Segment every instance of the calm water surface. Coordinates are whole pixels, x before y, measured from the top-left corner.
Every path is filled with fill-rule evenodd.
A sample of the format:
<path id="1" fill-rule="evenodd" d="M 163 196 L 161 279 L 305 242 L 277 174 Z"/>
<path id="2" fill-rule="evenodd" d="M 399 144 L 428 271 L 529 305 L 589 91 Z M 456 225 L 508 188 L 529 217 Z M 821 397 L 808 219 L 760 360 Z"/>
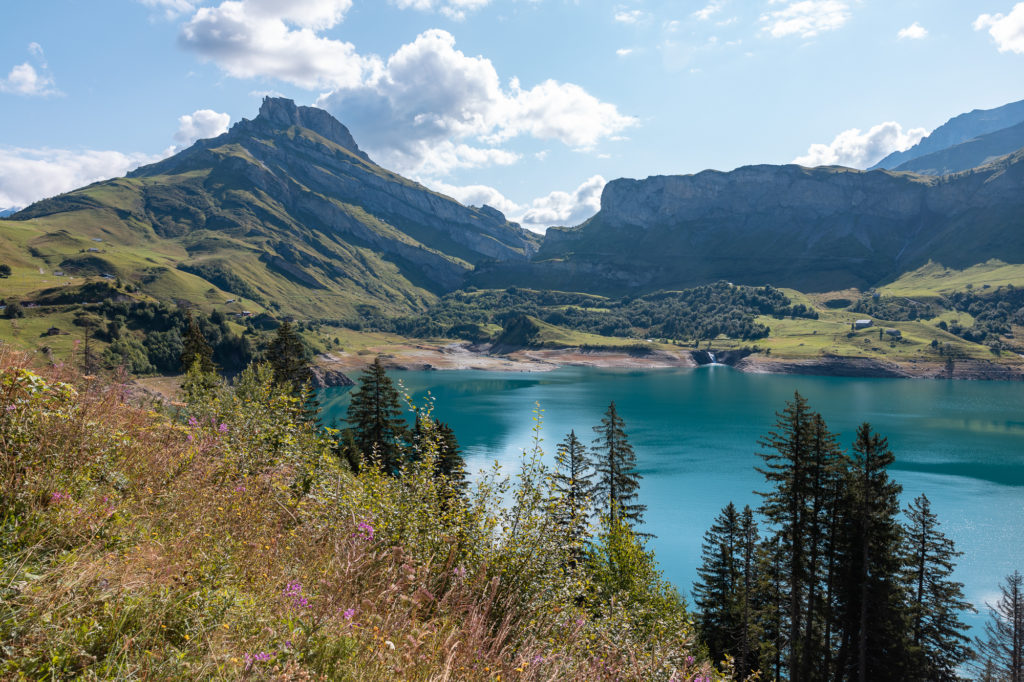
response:
<path id="1" fill-rule="evenodd" d="M 688 597 L 698 564 L 702 535 L 728 501 L 756 506 L 765 484 L 753 468 L 759 463 L 757 439 L 773 427 L 776 412 L 799 390 L 849 448 L 856 426 L 866 420 L 888 440 L 897 458 L 890 474 L 904 486 L 904 504 L 923 492 L 928 495 L 945 531 L 963 552 L 956 576 L 965 583 L 968 599 L 979 606 L 998 597 L 997 582 L 1014 570 L 1024 568 L 1024 383 L 747 375 L 719 365 L 694 369 L 641 371 L 568 368 L 542 374 L 468 371 L 393 372 L 419 403 L 429 390 L 436 402 L 435 414 L 454 428 L 472 472 L 498 461 L 513 473 L 523 449 L 530 444 L 535 402 L 542 406 L 544 447 L 549 454 L 571 428 L 588 443 L 609 402 L 614 399 L 636 452 L 642 476 L 641 501 L 648 506 L 646 529 L 656 535 L 653 546 L 664 573 Z M 343 418 L 348 404 L 347 389 L 330 389 L 322 396 L 327 419 Z M 974 627 L 983 624 L 984 613 L 966 618 Z"/>

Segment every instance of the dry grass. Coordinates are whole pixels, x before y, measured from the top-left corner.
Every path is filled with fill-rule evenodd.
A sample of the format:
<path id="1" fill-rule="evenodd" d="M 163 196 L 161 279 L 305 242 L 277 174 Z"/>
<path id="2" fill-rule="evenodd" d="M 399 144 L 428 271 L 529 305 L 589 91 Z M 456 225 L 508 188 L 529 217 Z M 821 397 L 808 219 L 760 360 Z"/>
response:
<path id="1" fill-rule="evenodd" d="M 711 674 L 708 664 L 692 661 L 693 633 L 680 631 L 653 640 L 638 631 L 623 607 L 587 608 L 531 574 L 532 548 L 517 550 L 526 563 L 511 561 L 514 537 L 455 528 L 439 516 L 436 526 L 444 536 L 425 544 L 394 529 L 404 526 L 382 509 L 372 514 L 374 499 L 410 500 L 410 484 L 380 476 L 356 477 L 308 454 L 324 445 L 308 427 L 253 421 L 249 404 L 190 425 L 181 414 L 154 411 L 128 401 L 125 383 L 80 376 L 65 366 L 31 370 L 28 356 L 0 348 L 0 679 L 227 679 L 462 680 L 689 680 Z M 261 443 L 289 444 L 302 458 L 250 452 Z M 319 461 L 309 492 L 296 493 L 300 468 Z M 492 521 L 500 509 L 482 509 L 444 518 Z M 429 509 L 405 511 L 429 519 Z"/>

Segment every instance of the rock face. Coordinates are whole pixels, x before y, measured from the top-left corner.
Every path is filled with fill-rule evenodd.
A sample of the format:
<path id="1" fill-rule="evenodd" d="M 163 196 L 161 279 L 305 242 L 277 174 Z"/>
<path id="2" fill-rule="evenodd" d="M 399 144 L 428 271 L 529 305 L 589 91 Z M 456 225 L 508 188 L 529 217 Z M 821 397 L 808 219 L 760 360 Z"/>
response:
<path id="1" fill-rule="evenodd" d="M 251 299 L 259 297 L 300 315 L 352 316 L 365 304 L 396 313 L 421 309 L 430 297 L 462 286 L 466 274 L 482 261 L 527 261 L 536 251 L 540 239 L 490 207 L 468 207 L 376 165 L 358 146 L 347 128 L 325 111 L 278 98 L 266 98 L 256 119 L 239 121 L 225 134 L 198 142 L 174 156 L 130 173 L 126 178 L 108 181 L 33 205 L 16 215 L 16 219 L 64 224 L 71 216 L 94 222 L 111 223 L 110 234 L 123 240 L 170 241 L 189 256 L 175 265 L 198 276 L 216 275 L 210 282 Z"/>
<path id="2" fill-rule="evenodd" d="M 938 178 L 882 171 L 866 172 L 834 167 L 809 169 L 797 166 L 750 166 L 728 173 L 710 171 L 688 176 L 658 176 L 641 180 L 615 179 L 604 188 L 600 212 L 578 228 L 550 228 L 533 264 L 491 264 L 473 275 L 478 285 L 528 285 L 604 293 L 620 293 L 686 287 L 723 279 L 740 284 L 785 286 L 811 292 L 873 286 L 932 260 L 959 268 L 994 258 L 1024 263 L 1024 152 L 975 171 Z"/>

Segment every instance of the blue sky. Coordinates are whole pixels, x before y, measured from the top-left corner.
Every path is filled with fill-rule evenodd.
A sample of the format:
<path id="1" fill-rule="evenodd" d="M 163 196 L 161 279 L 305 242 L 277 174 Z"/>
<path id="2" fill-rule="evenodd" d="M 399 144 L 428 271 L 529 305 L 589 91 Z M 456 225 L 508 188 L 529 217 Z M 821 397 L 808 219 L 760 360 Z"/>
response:
<path id="1" fill-rule="evenodd" d="M 489 203 L 536 230 L 554 224 L 577 224 L 595 212 L 605 179 L 729 169 L 752 163 L 836 163 L 864 168 L 894 149 L 904 148 L 955 114 L 1024 99 L 1024 1 L 995 0 L 460 0 L 40 0 L 3 5 L 0 24 L 0 208 L 18 206 L 151 162 L 257 112 L 262 95 L 272 93 L 326 108 L 346 124 L 375 161 L 468 203 Z"/>

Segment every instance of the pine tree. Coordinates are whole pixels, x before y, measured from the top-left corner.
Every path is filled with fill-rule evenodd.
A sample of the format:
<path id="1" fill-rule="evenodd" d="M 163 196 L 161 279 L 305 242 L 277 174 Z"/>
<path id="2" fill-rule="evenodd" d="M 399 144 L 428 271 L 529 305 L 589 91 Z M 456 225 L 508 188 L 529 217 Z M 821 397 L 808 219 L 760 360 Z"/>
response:
<path id="1" fill-rule="evenodd" d="M 268 345 L 265 354 L 265 360 L 271 364 L 276 385 L 286 388 L 299 405 L 300 416 L 306 421 L 315 422 L 319 415 L 319 404 L 311 384 L 312 372 L 309 363 L 309 352 L 302 340 L 290 322 L 284 322 L 278 328 L 274 337 Z"/>
<path id="2" fill-rule="evenodd" d="M 963 554 L 955 550 L 953 541 L 942 535 L 936 515 L 932 512 L 928 498 L 922 494 L 906 509 L 907 525 L 905 529 L 907 563 L 904 576 L 909 603 L 912 643 L 919 659 L 914 666 L 914 679 L 930 682 L 956 682 L 961 679 L 956 670 L 973 655 L 965 632 L 968 627 L 959 619 L 959 611 L 975 609 L 964 600 L 963 584 L 951 580 L 956 558 Z"/>
<path id="3" fill-rule="evenodd" d="M 783 610 L 788 628 L 786 651 L 782 654 L 787 666 L 791 682 L 800 682 L 806 668 L 802 663 L 804 612 L 805 597 L 810 579 L 806 552 L 806 539 L 814 492 L 810 487 L 812 464 L 814 453 L 816 414 L 811 411 L 807 402 L 798 392 L 777 416 L 775 429 L 758 442 L 761 447 L 769 449 L 759 454 L 766 466 L 758 469 L 775 488 L 767 492 L 757 493 L 765 499 L 760 511 L 776 530 L 778 551 L 785 557 L 785 575 L 779 586 L 785 597 L 785 604 L 777 605 Z"/>
<path id="4" fill-rule="evenodd" d="M 842 562 L 846 569 L 836 596 L 840 646 L 836 675 L 841 678 L 866 682 L 903 681 L 911 675 L 912 665 L 909 637 L 909 621 L 902 584 L 902 530 L 898 522 L 900 486 L 889 478 L 886 468 L 895 460 L 886 440 L 872 431 L 866 422 L 860 426 L 852 450 L 852 465 L 845 511 L 845 536 L 842 540 Z"/>
<path id="5" fill-rule="evenodd" d="M 702 564 L 698 570 L 699 580 L 693 586 L 694 599 L 701 612 L 699 620 L 699 630 L 713 661 L 721 661 L 727 653 L 731 654 L 734 650 L 739 630 L 737 621 L 742 565 L 740 554 L 741 533 L 739 514 L 731 501 L 715 519 L 711 527 L 705 534 L 702 546 Z"/>
<path id="6" fill-rule="evenodd" d="M 355 443 L 364 456 L 375 458 L 386 473 L 398 474 L 403 462 L 403 442 L 406 438 L 408 430 L 402 416 L 398 392 L 387 376 L 378 356 L 363 372 L 359 380 L 359 386 L 353 393 L 348 409 L 347 420 L 354 434 Z"/>
<path id="7" fill-rule="evenodd" d="M 333 446 L 333 451 L 336 457 L 342 462 L 346 464 L 352 473 L 358 474 L 362 464 L 362 454 L 355 440 L 354 434 L 351 429 L 344 429 L 339 432 L 338 437 Z"/>
<path id="8" fill-rule="evenodd" d="M 756 616 L 759 604 L 758 589 L 760 577 L 757 572 L 758 566 L 759 534 L 753 511 L 749 506 L 745 506 L 740 515 L 739 541 L 740 581 L 738 587 L 739 593 L 736 606 L 738 612 L 736 617 L 738 629 L 734 644 L 734 666 L 738 679 L 745 679 L 757 670 L 759 657 L 758 644 L 760 637 L 760 625 Z"/>
<path id="9" fill-rule="evenodd" d="M 182 372 L 189 372 L 195 363 L 199 364 L 198 370 L 204 374 L 216 374 L 217 368 L 213 360 L 213 350 L 207 341 L 191 311 L 186 315 L 186 331 L 183 341 L 183 347 L 180 360 Z"/>
<path id="10" fill-rule="evenodd" d="M 975 639 L 979 657 L 987 662 L 988 673 L 993 673 L 1000 682 L 1024 682 L 1024 577 L 1018 570 L 1005 578 L 1004 584 L 1000 585 L 1001 598 L 994 604 L 986 604 L 989 611 L 989 619 L 985 627 L 984 639 L 980 638 Z M 978 671 L 985 672 L 985 668 Z"/>
<path id="11" fill-rule="evenodd" d="M 588 533 L 587 524 L 591 514 L 594 472 L 585 446 L 572 430 L 557 447 L 555 472 L 552 481 L 553 492 L 559 499 L 558 506 L 555 516 L 556 522 L 565 529 L 571 545 L 571 552 L 576 559 Z"/>
<path id="12" fill-rule="evenodd" d="M 614 525 L 620 518 L 631 527 L 641 524 L 646 506 L 636 502 L 641 477 L 636 468 L 636 456 L 625 432 L 623 420 L 618 414 L 613 400 L 600 424 L 592 429 L 599 435 L 593 442 L 593 457 L 598 478 L 594 491 L 595 500 L 601 505 L 605 505 L 606 512 Z M 650 537 L 648 534 L 638 533 L 638 535 Z"/>

